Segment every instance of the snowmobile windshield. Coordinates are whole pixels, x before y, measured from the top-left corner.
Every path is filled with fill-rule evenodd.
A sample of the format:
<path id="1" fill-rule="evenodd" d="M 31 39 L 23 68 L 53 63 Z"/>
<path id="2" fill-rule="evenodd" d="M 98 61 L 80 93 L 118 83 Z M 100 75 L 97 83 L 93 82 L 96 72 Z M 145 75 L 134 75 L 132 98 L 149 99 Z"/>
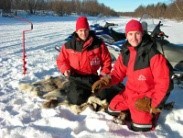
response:
<path id="1" fill-rule="evenodd" d="M 143 29 L 145 32 L 149 32 L 148 33 L 153 31 L 156 25 L 155 26 L 154 21 L 151 15 L 147 14 L 143 14 L 140 19 L 140 21 L 142 24 Z"/>

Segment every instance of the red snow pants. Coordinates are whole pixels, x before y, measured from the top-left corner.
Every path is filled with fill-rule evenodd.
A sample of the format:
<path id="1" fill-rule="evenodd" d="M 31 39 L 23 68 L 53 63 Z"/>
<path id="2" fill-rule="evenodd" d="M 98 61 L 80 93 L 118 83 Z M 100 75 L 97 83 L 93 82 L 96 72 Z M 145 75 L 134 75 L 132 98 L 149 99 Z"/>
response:
<path id="1" fill-rule="evenodd" d="M 131 115 L 132 123 L 133 124 L 137 124 L 136 126 L 142 127 L 147 126 L 152 128 L 152 121 L 153 115 L 148 112 L 139 111 L 135 108 L 135 104 L 136 100 L 145 96 L 150 97 L 151 95 L 151 93 L 150 92 L 141 94 L 133 91 L 126 88 L 124 91 L 122 91 L 112 99 L 109 105 L 109 109 L 115 112 L 116 111 L 122 111 L 129 110 Z"/>

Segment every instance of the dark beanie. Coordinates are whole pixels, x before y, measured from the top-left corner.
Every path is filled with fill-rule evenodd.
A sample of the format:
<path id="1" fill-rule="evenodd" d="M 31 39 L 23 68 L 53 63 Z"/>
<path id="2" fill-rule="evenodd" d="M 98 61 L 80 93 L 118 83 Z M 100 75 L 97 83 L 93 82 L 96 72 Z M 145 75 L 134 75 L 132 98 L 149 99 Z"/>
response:
<path id="1" fill-rule="evenodd" d="M 76 22 L 76 31 L 83 28 L 88 29 L 89 29 L 89 26 L 87 18 L 88 17 L 82 16 L 78 18 Z"/>
<path id="2" fill-rule="evenodd" d="M 131 20 L 126 24 L 125 31 L 126 35 L 129 31 L 139 31 L 143 33 L 143 31 L 142 24 L 138 21 L 133 19 Z"/>

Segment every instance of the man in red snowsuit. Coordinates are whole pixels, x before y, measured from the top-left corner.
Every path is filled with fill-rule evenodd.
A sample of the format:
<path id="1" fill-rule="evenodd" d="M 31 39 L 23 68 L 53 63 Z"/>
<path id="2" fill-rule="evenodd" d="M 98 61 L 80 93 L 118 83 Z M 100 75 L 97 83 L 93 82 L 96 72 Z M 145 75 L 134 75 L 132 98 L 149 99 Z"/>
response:
<path id="1" fill-rule="evenodd" d="M 88 21 L 86 17 L 82 16 L 77 19 L 76 24 L 76 29 L 72 36 L 72 38 L 61 47 L 61 51 L 58 57 L 57 58 L 57 64 L 58 68 L 64 76 L 69 77 L 75 78 L 85 82 L 91 85 L 92 84 L 97 80 L 99 79 L 99 76 L 105 76 L 105 75 L 110 73 L 111 69 L 111 57 L 109 52 L 106 46 L 102 40 L 97 37 L 93 31 L 90 31 Z M 75 101 L 79 101 L 82 96 L 81 97 L 77 96 L 79 97 L 71 97 L 71 98 L 75 98 Z M 80 102 L 73 103 L 74 104 L 82 103 Z M 98 73 L 99 68 L 100 72 Z M 86 94 L 87 96 L 87 91 Z"/>
<path id="2" fill-rule="evenodd" d="M 122 114 L 126 111 L 130 112 L 132 122 L 131 129 L 135 131 L 147 131 L 151 130 L 154 126 L 153 125 L 153 119 L 157 116 L 160 111 L 161 107 L 168 95 L 170 91 L 171 87 L 171 72 L 167 61 L 164 56 L 157 51 L 154 44 L 151 40 L 150 36 L 143 33 L 143 29 L 141 23 L 136 20 L 130 20 L 126 25 L 125 31 L 127 40 L 126 44 L 122 48 L 120 55 L 115 63 L 110 75 L 102 78 L 93 84 L 92 89 L 94 91 L 103 87 L 107 87 L 118 83 L 123 81 L 126 76 L 127 81 L 125 89 L 115 96 L 110 103 L 108 109 L 108 113 L 115 113 Z"/>

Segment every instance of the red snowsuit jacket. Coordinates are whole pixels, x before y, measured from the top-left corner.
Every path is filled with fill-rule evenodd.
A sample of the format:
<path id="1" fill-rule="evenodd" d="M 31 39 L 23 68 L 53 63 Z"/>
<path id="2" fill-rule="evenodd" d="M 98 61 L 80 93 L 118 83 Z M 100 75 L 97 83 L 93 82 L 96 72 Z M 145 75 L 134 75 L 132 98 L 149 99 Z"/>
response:
<path id="1" fill-rule="evenodd" d="M 171 72 L 167 61 L 163 55 L 159 53 L 155 47 L 154 43 L 153 43 L 148 35 L 144 35 L 143 40 L 139 46 L 135 48 L 131 46 L 127 43 L 127 44 L 123 46 L 120 54 L 116 62 L 115 63 L 111 73 L 111 85 L 116 84 L 117 84 L 122 81 L 126 76 L 127 78 L 126 85 L 126 89 L 127 89 L 133 92 L 126 95 L 131 95 L 135 94 L 140 96 L 140 95 L 149 97 L 152 101 L 151 100 L 152 107 L 156 107 L 160 106 L 161 102 L 166 98 L 166 94 L 172 89 L 171 80 Z M 130 96 L 128 97 L 132 97 L 134 96 Z"/>
<path id="2" fill-rule="evenodd" d="M 90 31 L 88 39 L 85 42 L 79 39 L 76 33 L 74 33 L 73 38 L 62 46 L 61 51 L 58 57 L 57 58 L 57 65 L 60 71 L 63 73 L 67 70 L 71 70 L 71 74 L 90 75 L 98 75 L 97 70 L 101 69 L 100 70 L 100 75 L 102 75 L 109 74 L 111 70 L 111 57 L 109 52 L 106 46 L 102 41 L 102 40 L 96 37 L 94 33 Z"/>

